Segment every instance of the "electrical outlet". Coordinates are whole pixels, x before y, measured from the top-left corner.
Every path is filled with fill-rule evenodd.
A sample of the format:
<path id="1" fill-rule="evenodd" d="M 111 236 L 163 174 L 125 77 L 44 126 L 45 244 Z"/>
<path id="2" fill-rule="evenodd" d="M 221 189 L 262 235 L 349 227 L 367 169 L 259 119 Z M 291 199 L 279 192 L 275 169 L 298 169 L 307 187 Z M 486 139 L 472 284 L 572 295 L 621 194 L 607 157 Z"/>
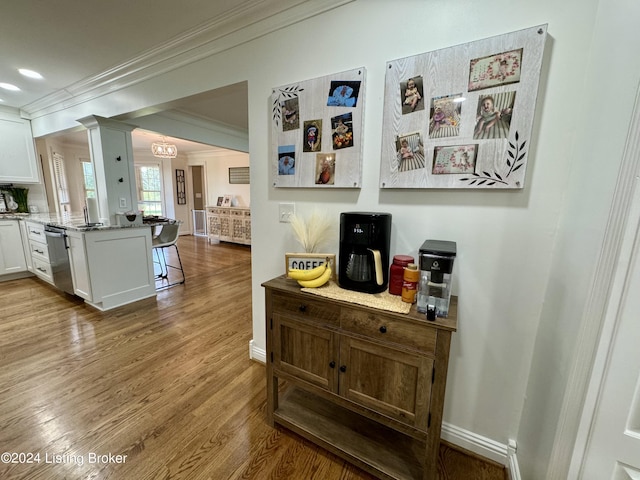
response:
<path id="1" fill-rule="evenodd" d="M 126 198 L 122 197 L 120 198 L 119 199 L 119 207 L 122 208 L 126 208 L 127 206 L 127 202 Z"/>
<path id="2" fill-rule="evenodd" d="M 295 203 L 279 203 L 279 219 L 280 223 L 291 223 L 291 217 L 295 212 Z"/>

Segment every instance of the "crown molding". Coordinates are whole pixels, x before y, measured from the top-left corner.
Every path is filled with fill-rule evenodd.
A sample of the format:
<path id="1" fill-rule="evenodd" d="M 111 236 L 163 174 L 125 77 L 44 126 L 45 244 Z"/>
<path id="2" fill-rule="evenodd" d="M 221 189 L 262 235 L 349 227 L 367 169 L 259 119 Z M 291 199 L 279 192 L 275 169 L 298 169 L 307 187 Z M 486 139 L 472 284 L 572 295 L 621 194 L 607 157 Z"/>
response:
<path id="1" fill-rule="evenodd" d="M 22 112 L 31 119 L 57 112 L 128 87 L 256 39 L 273 32 L 356 0 L 325 0 L 321 2 L 310 0 L 262 0 L 243 4 L 186 32 L 170 41 L 148 50 L 144 53 L 106 71 L 75 83 L 22 107 Z"/>

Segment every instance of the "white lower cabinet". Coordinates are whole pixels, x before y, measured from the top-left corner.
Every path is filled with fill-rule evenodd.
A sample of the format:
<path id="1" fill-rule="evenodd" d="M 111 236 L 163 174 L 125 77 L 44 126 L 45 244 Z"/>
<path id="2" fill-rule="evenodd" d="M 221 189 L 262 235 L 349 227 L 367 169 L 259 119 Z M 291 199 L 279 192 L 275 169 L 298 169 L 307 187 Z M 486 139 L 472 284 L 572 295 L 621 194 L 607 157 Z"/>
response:
<path id="1" fill-rule="evenodd" d="M 106 310 L 146 298 L 155 296 L 155 278 L 153 270 L 151 235 L 151 228 L 147 226 L 89 231 L 67 231 L 69 255 L 75 294 L 85 299 L 87 303 L 101 310 Z"/>
<path id="2" fill-rule="evenodd" d="M 27 271 L 27 265 L 25 257 L 19 223 L 17 220 L 0 220 L 0 275 L 17 273 Z"/>
<path id="3" fill-rule="evenodd" d="M 69 257 L 72 274 L 74 293 L 84 299 L 91 302 L 93 300 L 91 288 L 91 283 L 89 274 L 89 270 L 84 241 L 85 234 L 81 232 L 67 231 L 67 241 Z"/>
<path id="4" fill-rule="evenodd" d="M 29 221 L 25 221 L 25 225 L 28 248 L 25 252 L 31 258 L 32 272 L 47 283 L 54 284 L 53 277 L 52 267 L 50 263 L 48 248 L 43 224 Z"/>

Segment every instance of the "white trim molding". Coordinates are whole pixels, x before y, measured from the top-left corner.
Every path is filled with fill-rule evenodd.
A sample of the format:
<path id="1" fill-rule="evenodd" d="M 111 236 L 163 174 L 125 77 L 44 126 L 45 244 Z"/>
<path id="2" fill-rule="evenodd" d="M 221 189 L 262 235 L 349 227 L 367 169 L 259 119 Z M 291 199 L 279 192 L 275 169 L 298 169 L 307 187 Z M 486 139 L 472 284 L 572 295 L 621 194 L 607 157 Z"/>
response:
<path id="1" fill-rule="evenodd" d="M 616 292 L 612 290 L 619 264 L 625 257 L 624 247 L 625 235 L 633 206 L 634 190 L 640 165 L 640 88 L 637 93 L 624 153 L 621 163 L 604 238 L 581 326 L 577 342 L 577 348 L 563 403 L 546 478 L 550 480 L 563 480 L 576 478 L 587 446 L 592 416 L 595 412 L 597 398 L 595 385 L 600 383 L 593 375 L 602 377 L 602 366 L 596 362 L 600 336 L 612 334 L 603 330 L 609 303 L 615 300 Z"/>
<path id="2" fill-rule="evenodd" d="M 320 2 L 309 0 L 260 0 L 241 4 L 222 15 L 213 18 L 166 43 L 153 48 L 117 66 L 64 88 L 22 107 L 22 113 L 28 118 L 33 119 L 83 103 L 115 91 L 120 90 L 256 39 L 291 25 L 331 10 L 355 0 L 324 0 Z"/>
<path id="3" fill-rule="evenodd" d="M 447 442 L 456 445 L 481 456 L 506 466 L 508 463 L 508 446 L 500 443 L 488 438 L 453 425 L 443 421 L 441 433 L 441 438 Z"/>
<path id="4" fill-rule="evenodd" d="M 250 359 L 258 361 L 266 365 L 266 357 L 267 359 L 266 351 L 260 348 L 256 347 L 253 338 L 249 343 L 249 353 Z"/>
<path id="5" fill-rule="evenodd" d="M 507 451 L 508 459 L 507 470 L 510 480 L 521 480 L 521 475 L 516 453 L 517 453 L 517 445 L 516 440 L 510 439 L 508 443 Z"/>

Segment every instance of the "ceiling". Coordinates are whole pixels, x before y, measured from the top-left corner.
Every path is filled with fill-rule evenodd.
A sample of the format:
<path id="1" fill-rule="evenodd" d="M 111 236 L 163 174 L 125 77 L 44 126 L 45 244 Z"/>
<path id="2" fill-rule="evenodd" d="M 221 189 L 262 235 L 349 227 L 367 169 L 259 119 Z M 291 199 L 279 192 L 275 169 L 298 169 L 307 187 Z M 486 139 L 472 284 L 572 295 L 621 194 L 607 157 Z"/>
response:
<path id="1" fill-rule="evenodd" d="M 79 0 L 22 0 L 4 2 L 0 23 L 3 40 L 0 44 L 0 83 L 9 83 L 18 86 L 21 91 L 10 91 L 0 88 L 0 105 L 28 112 L 72 95 L 86 86 L 133 72 L 143 59 L 173 54 L 182 46 L 186 51 L 192 38 L 213 32 L 231 32 L 311 0 L 183 0 L 178 3 L 173 0 L 155 0 L 151 2 L 132 2 L 128 0 L 110 0 L 106 2 Z M 248 126 L 246 82 L 229 88 L 212 91 L 155 108 L 156 112 L 172 111 L 246 130 Z M 18 73 L 19 68 L 34 70 L 43 75 L 42 79 L 27 78 Z M 146 134 L 146 140 L 135 134 L 134 145 L 146 141 L 154 141 L 158 138 Z M 184 143 L 183 150 L 190 148 L 202 150 L 202 145 L 189 146 Z"/>

